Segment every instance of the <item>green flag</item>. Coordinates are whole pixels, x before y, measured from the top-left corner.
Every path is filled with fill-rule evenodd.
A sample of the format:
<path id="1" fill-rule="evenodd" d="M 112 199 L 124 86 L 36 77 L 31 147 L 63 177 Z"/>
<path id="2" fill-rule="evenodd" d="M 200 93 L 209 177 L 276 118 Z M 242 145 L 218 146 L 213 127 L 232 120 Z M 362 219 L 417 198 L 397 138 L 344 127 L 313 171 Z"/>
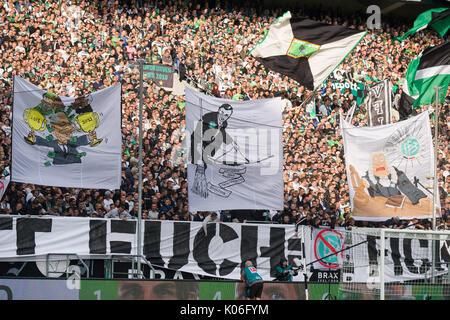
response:
<path id="1" fill-rule="evenodd" d="M 443 37 L 446 33 L 450 27 L 450 8 L 436 8 L 424 12 L 420 14 L 416 19 L 414 23 L 413 28 L 409 30 L 401 37 L 398 37 L 394 40 L 402 41 L 410 35 L 422 30 L 430 26 Z"/>
<path id="2" fill-rule="evenodd" d="M 414 99 L 413 107 L 425 105 L 429 105 L 436 102 L 435 93 L 435 87 L 441 87 L 438 102 L 443 103 L 448 88 L 450 83 L 450 40 L 440 45 L 428 48 L 421 52 L 418 57 L 411 62 L 408 68 L 403 86 L 404 93 Z"/>

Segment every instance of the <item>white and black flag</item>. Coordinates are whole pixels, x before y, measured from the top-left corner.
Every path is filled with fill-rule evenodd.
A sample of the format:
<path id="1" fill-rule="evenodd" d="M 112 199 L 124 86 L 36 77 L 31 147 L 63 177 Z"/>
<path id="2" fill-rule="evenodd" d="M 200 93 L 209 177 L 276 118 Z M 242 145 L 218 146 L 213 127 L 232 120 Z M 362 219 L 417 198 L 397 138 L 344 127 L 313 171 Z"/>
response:
<path id="1" fill-rule="evenodd" d="M 251 51 L 252 56 L 269 69 L 292 78 L 310 90 L 318 88 L 360 41 L 365 36 L 366 32 L 339 25 L 330 25 L 302 17 L 293 17 L 289 11 L 274 21 L 264 39 L 255 46 Z"/>
<path id="2" fill-rule="evenodd" d="M 246 209 L 259 210 L 283 210 L 282 145 L 282 132 L 281 128 L 282 106 L 280 98 L 245 101 L 238 101 L 217 98 L 201 94 L 186 88 L 186 116 L 187 144 L 190 148 L 189 160 L 187 168 L 188 174 L 189 207 L 191 211 L 204 211 Z"/>
<path id="3" fill-rule="evenodd" d="M 368 95 L 366 102 L 367 113 L 369 126 L 373 126 L 384 125 L 392 123 L 392 99 L 390 81 L 386 79 L 369 88 Z"/>

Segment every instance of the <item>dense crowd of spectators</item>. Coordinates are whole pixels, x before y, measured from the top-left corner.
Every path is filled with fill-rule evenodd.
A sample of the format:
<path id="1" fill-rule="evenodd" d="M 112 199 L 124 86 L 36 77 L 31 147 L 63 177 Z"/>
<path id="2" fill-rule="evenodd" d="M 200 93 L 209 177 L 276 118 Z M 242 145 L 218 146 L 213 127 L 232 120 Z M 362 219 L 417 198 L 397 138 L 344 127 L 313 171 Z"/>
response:
<path id="1" fill-rule="evenodd" d="M 332 88 L 333 81 L 359 83 L 367 87 L 383 79 L 390 79 L 397 102 L 405 73 L 411 59 L 428 46 L 440 44 L 442 40 L 436 32 L 424 30 L 400 43 L 392 40 L 411 28 L 411 24 L 383 22 L 382 29 L 370 30 L 360 43 L 335 71 L 325 86 L 316 91 L 314 98 L 309 99 L 311 92 L 291 79 L 266 69 L 249 54 L 249 50 L 263 37 L 271 23 L 285 11 L 280 9 L 238 8 L 185 1 L 95 1 L 51 1 L 3 0 L 0 4 L 0 166 L 5 176 L 9 174 L 11 162 L 12 80 L 14 75 L 18 75 L 39 86 L 59 95 L 80 96 L 122 82 L 122 135 L 123 143 L 122 184 L 120 190 L 75 189 L 11 183 L 0 205 L 2 212 L 7 214 L 135 218 L 138 206 L 138 94 L 139 72 L 132 65 L 139 59 L 173 66 L 180 79 L 208 94 L 238 100 L 244 100 L 280 96 L 285 104 L 283 118 L 285 210 L 278 212 L 250 211 L 220 211 L 220 219 L 224 222 L 253 220 L 326 226 L 373 226 L 430 228 L 429 221 L 399 221 L 395 219 L 380 223 L 354 221 L 351 215 L 341 133 L 339 129 L 339 111 L 345 113 L 356 104 L 352 125 L 367 126 L 366 111 L 351 89 Z M 188 211 L 186 171 L 183 160 L 185 131 L 184 96 L 177 96 L 147 81 L 144 85 L 143 156 L 143 218 L 202 221 L 207 213 Z M 450 183 L 449 144 L 450 127 L 448 106 L 441 106 L 438 165 L 439 183 L 443 217 L 447 217 L 450 209 L 449 187 Z M 332 24 L 340 24 L 364 30 L 366 17 L 354 15 L 350 17 L 331 11 L 302 7 L 291 12 Z"/>

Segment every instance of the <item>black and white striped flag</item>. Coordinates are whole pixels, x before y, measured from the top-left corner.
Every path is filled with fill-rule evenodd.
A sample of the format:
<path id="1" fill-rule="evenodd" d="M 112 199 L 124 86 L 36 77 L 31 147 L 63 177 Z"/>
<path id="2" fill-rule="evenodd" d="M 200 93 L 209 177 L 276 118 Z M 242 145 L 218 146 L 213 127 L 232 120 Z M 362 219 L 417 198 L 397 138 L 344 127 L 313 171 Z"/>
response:
<path id="1" fill-rule="evenodd" d="M 264 39 L 255 46 L 251 53 L 256 59 L 269 69 L 292 78 L 310 90 L 317 89 L 361 40 L 366 32 L 337 25 L 330 25 L 304 18 L 293 19 L 288 11 L 271 25 L 269 30 Z"/>

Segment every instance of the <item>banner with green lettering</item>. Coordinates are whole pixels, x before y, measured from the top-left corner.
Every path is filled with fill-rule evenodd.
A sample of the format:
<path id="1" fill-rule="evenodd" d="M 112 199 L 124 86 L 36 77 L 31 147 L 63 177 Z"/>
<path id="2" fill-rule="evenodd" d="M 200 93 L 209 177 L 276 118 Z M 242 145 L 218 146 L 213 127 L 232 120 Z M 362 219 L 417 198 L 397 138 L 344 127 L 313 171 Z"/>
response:
<path id="1" fill-rule="evenodd" d="M 157 64 L 148 64 L 143 66 L 144 76 L 145 77 L 153 82 L 157 85 L 161 87 L 172 88 L 173 86 L 173 70 L 172 66 L 169 66 Z"/>

